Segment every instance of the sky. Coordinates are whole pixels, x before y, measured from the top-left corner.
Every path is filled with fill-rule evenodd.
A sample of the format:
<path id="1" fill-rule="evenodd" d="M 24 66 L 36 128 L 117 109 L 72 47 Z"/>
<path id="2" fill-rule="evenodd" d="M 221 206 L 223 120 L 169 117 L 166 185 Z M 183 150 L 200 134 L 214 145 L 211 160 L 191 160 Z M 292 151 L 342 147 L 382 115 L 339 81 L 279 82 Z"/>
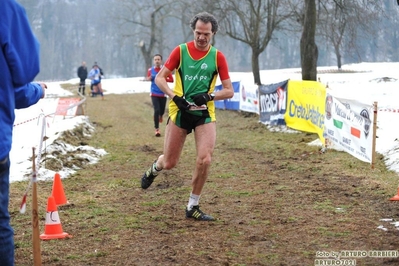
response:
<path id="1" fill-rule="evenodd" d="M 376 151 L 385 157 L 387 168 L 399 173 L 399 134 L 395 126 L 399 120 L 399 63 L 362 63 L 358 64 L 344 65 L 341 69 L 351 71 L 361 71 L 357 73 L 345 73 L 341 74 L 329 73 L 330 70 L 335 70 L 337 66 L 325 67 L 318 67 L 318 71 L 323 73 L 318 74 L 319 81 L 329 86 L 327 92 L 336 97 L 351 99 L 370 104 L 378 101 Z M 36 157 L 41 157 L 42 153 L 50 154 L 55 150 L 61 152 L 83 149 L 88 152 L 82 155 L 91 163 L 96 163 L 108 152 L 105 150 L 87 146 L 76 147 L 62 143 L 56 141 L 61 132 L 72 129 L 83 122 L 90 129 L 85 134 L 92 134 L 95 129 L 90 123 L 90 117 L 82 115 L 76 116 L 66 116 L 54 115 L 58 104 L 58 98 L 66 96 L 77 97 L 72 93 L 61 88 L 60 84 L 65 83 L 78 84 L 79 79 L 72 79 L 61 82 L 52 82 L 46 83 L 48 87 L 45 98 L 29 108 L 17 110 L 13 133 L 13 143 L 10 155 L 11 164 L 10 175 L 10 182 L 29 180 L 32 170 L 32 148 L 35 148 Z M 104 94 L 125 94 L 150 92 L 150 82 L 143 82 L 141 77 L 110 79 L 102 79 Z M 262 84 L 276 83 L 287 79 L 296 80 L 301 80 L 300 68 L 290 69 L 264 70 L 260 72 Z M 230 72 L 232 81 L 240 81 L 245 85 L 253 85 L 253 76 L 251 72 Z M 41 165 L 36 161 L 35 165 L 37 172 L 37 179 L 42 180 L 53 180 L 55 172 L 45 169 L 45 164 Z M 62 178 L 66 178 L 80 169 L 73 169 L 63 168 L 59 173 Z M 40 141 L 45 137 L 46 141 Z M 311 144 L 317 144 L 317 140 Z M 51 154 L 45 157 L 50 158 Z M 257 119 L 251 117 L 247 119 Z"/>

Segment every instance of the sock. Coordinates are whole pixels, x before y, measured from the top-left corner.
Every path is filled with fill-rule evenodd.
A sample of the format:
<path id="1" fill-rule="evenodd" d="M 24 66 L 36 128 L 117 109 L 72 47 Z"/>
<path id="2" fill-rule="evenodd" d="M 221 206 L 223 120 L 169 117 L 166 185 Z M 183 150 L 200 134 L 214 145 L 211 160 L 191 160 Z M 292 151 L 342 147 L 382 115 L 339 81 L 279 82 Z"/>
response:
<path id="1" fill-rule="evenodd" d="M 189 211 L 191 210 L 193 206 L 195 206 L 199 205 L 199 203 L 200 195 L 196 195 L 192 193 L 190 193 L 189 201 L 187 206 L 187 210 Z"/>
<path id="2" fill-rule="evenodd" d="M 156 175 L 163 169 L 158 169 L 156 165 L 156 162 L 154 162 L 152 168 L 152 172 L 155 176 Z"/>

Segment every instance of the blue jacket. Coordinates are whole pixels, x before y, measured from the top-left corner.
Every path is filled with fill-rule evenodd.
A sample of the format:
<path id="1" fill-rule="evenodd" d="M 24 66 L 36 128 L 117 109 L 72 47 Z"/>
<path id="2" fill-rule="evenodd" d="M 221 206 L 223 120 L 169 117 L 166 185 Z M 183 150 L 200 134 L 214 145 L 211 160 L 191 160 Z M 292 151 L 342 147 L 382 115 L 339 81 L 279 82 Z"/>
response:
<path id="1" fill-rule="evenodd" d="M 27 107 L 38 102 L 41 97 L 43 92 L 40 85 L 35 83 L 30 83 L 40 71 L 39 54 L 39 44 L 32 32 L 24 8 L 18 4 L 15 0 L 0 0 L 0 44 L 1 48 L 0 53 L 0 161 L 7 156 L 11 149 L 13 124 L 15 117 L 14 110 Z"/>
<path id="2" fill-rule="evenodd" d="M 100 83 L 101 81 L 101 73 L 99 69 L 98 68 L 96 69 L 94 68 L 90 70 L 88 77 L 92 80 L 91 83 L 91 84 L 96 85 Z"/>
<path id="3" fill-rule="evenodd" d="M 155 69 L 155 67 L 153 67 L 150 69 L 151 75 L 151 87 L 150 92 L 151 96 L 161 97 L 165 97 L 165 95 L 163 91 L 157 86 L 155 82 L 155 78 L 158 72 Z"/>

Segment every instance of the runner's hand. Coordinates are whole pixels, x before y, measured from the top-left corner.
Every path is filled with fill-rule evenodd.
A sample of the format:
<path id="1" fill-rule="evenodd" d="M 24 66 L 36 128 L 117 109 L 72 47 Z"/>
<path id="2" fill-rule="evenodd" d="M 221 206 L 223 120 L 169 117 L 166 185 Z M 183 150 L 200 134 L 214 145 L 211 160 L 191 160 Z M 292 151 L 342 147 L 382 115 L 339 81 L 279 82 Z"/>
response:
<path id="1" fill-rule="evenodd" d="M 176 95 L 173 98 L 173 100 L 176 104 L 179 109 L 182 110 L 189 110 L 189 103 L 183 98 Z"/>
<path id="2" fill-rule="evenodd" d="M 207 93 L 200 93 L 202 94 L 195 95 L 193 98 L 194 103 L 198 106 L 200 106 L 207 103 L 207 102 L 211 100 L 211 98 L 209 94 Z"/>

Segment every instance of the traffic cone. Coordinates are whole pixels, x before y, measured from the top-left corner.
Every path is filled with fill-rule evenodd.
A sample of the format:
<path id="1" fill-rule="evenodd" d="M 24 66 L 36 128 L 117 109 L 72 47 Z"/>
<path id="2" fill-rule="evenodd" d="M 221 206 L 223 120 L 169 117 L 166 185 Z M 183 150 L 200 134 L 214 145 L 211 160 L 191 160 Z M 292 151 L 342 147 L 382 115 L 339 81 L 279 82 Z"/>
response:
<path id="1" fill-rule="evenodd" d="M 398 189 L 397 195 L 396 195 L 389 199 L 392 201 L 399 201 L 399 186 Z"/>
<path id="2" fill-rule="evenodd" d="M 54 177 L 53 185 L 52 190 L 52 196 L 54 197 L 56 205 L 58 206 L 62 205 L 69 204 L 69 203 L 66 198 L 61 180 L 59 173 L 56 173 Z"/>
<path id="3" fill-rule="evenodd" d="M 47 210 L 46 214 L 45 227 L 45 231 L 44 233 L 40 235 L 40 239 L 45 240 L 55 239 L 59 239 L 69 237 L 68 233 L 63 232 L 57 208 L 54 197 L 50 196 L 48 199 Z"/>

